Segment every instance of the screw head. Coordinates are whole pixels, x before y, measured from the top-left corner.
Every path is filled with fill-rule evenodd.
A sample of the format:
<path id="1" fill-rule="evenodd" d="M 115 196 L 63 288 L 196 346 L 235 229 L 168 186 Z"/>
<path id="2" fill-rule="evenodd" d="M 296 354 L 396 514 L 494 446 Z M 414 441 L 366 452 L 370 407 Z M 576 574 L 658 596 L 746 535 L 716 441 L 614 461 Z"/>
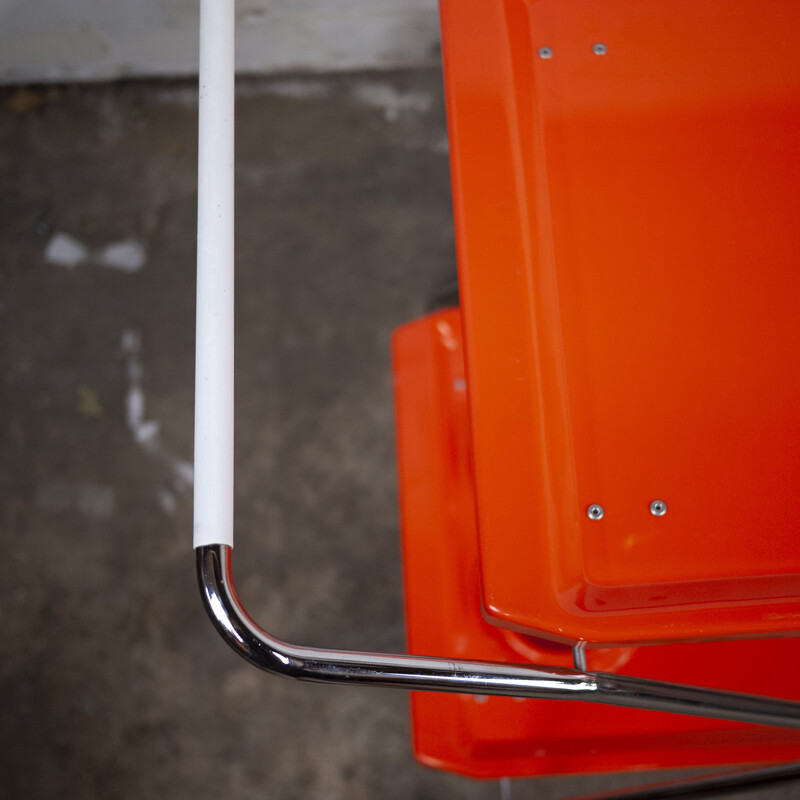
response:
<path id="1" fill-rule="evenodd" d="M 604 55 L 607 53 L 608 49 L 606 44 L 601 42 L 597 42 L 592 46 L 592 50 L 595 55 Z"/>
<path id="2" fill-rule="evenodd" d="M 604 510 L 602 506 L 598 504 L 593 504 L 587 507 L 587 515 L 590 519 L 595 520 L 599 520 L 603 518 L 604 514 Z"/>
<path id="3" fill-rule="evenodd" d="M 650 504 L 650 513 L 655 516 L 659 517 L 665 515 L 667 511 L 667 505 L 664 501 L 660 500 L 653 500 Z"/>
<path id="4" fill-rule="evenodd" d="M 547 47 L 541 47 L 538 51 L 538 56 L 543 59 L 548 59 L 553 56 L 553 52 L 551 48 Z"/>

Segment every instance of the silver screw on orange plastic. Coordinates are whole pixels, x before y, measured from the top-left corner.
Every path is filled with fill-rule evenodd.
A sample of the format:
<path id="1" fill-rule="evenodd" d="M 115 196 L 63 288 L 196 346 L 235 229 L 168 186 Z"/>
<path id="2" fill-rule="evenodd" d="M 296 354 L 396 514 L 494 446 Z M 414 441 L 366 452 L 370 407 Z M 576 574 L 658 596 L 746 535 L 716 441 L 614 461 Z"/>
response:
<path id="1" fill-rule="evenodd" d="M 591 504 L 587 509 L 587 515 L 590 519 L 595 520 L 599 520 L 603 518 L 604 514 L 604 510 L 602 506 L 598 504 Z"/>
<path id="2" fill-rule="evenodd" d="M 665 515 L 667 511 L 667 506 L 665 502 L 661 500 L 655 500 L 650 503 L 650 513 L 655 516 L 659 517 Z"/>
<path id="3" fill-rule="evenodd" d="M 608 50 L 607 45 L 601 42 L 598 42 L 593 45 L 592 50 L 595 55 L 605 55 Z"/>

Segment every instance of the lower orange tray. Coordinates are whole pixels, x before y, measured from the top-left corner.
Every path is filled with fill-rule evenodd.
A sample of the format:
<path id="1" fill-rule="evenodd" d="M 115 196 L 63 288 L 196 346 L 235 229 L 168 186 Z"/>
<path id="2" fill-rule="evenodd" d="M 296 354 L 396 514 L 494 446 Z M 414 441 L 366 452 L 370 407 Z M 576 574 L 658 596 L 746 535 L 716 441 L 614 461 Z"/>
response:
<path id="1" fill-rule="evenodd" d="M 410 653 L 452 657 L 572 666 L 572 649 L 489 625 L 482 613 L 460 314 L 448 309 L 405 325 L 395 332 L 393 346 L 408 640 Z M 421 763 L 477 777 L 523 776 L 800 760 L 800 731 L 571 702 L 425 693 L 412 693 L 414 751 Z M 587 650 L 587 668 L 800 700 L 795 668 L 800 658 L 800 638 Z"/>

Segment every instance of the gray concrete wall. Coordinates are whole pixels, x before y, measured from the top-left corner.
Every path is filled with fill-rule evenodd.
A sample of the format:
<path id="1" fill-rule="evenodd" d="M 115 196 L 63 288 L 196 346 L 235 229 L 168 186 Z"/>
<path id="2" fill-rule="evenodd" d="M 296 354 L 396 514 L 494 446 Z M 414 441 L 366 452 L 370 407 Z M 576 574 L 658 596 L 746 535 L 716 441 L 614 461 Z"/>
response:
<path id="1" fill-rule="evenodd" d="M 133 76 L 173 76 L 194 74 L 197 67 L 197 36 L 199 0 L 139 0 L 123 3 L 93 0 L 0 0 L 0 83 L 9 83 L 105 80 Z M 430 66 L 438 62 L 439 36 L 436 0 L 238 0 L 237 5 L 237 66 L 240 72 L 257 74 Z"/>

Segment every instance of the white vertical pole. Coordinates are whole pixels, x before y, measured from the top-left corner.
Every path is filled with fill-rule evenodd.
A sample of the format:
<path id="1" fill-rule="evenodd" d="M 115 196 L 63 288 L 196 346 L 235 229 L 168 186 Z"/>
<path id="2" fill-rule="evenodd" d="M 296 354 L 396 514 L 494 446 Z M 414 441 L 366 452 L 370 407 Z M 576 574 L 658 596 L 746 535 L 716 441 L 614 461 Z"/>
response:
<path id="1" fill-rule="evenodd" d="M 194 547 L 213 544 L 233 545 L 233 382 L 234 218 L 234 0 L 200 0 L 198 212 L 195 408 Z"/>

